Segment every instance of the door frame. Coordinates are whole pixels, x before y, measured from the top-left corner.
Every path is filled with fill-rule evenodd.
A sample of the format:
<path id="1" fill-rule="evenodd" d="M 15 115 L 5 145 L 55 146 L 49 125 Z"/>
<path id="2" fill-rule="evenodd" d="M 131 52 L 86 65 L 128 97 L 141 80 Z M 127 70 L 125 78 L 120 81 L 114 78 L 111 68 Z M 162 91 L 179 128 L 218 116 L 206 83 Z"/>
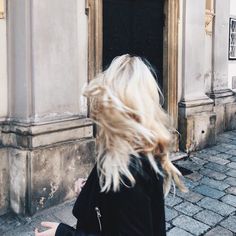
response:
<path id="1" fill-rule="evenodd" d="M 179 9 L 179 0 L 164 0 L 164 15 L 165 19 L 163 37 L 163 91 L 165 99 L 165 108 L 172 119 L 174 125 L 177 130 L 178 122 L 178 31 Z M 88 16 L 88 76 L 89 80 L 93 79 L 96 74 L 102 71 L 103 33 L 102 27 L 103 21 L 103 0 L 86 0 L 86 13 Z"/>

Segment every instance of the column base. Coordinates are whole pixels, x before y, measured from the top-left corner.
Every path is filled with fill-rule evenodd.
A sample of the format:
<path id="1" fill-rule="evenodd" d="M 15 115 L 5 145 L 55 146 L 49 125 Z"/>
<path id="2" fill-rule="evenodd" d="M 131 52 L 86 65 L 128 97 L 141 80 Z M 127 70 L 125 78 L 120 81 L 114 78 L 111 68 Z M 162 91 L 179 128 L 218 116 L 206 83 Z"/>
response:
<path id="1" fill-rule="evenodd" d="M 90 120 L 84 119 L 85 120 L 63 121 L 54 124 L 34 125 L 28 125 L 5 123 L 2 127 L 2 132 L 0 138 L 3 146 L 0 152 L 4 150 L 8 150 L 8 165 L 5 169 L 7 178 L 3 181 L 9 181 L 9 183 L 4 183 L 4 189 L 8 186 L 7 192 L 11 193 L 5 197 L 5 202 L 9 202 L 8 206 L 0 202 L 0 209 L 11 208 L 16 214 L 32 215 L 38 211 L 74 198 L 75 197 L 74 188 L 74 183 L 77 178 L 82 177 L 86 177 L 89 173 L 93 165 L 95 158 L 95 141 L 93 137 L 93 128 Z M 2 193 L 3 187 L 0 187 L 0 197 Z"/>
<path id="2" fill-rule="evenodd" d="M 225 131 L 235 130 L 236 128 L 236 102 L 232 103 L 226 104 L 225 109 Z"/>
<path id="3" fill-rule="evenodd" d="M 180 149 L 188 153 L 193 151 L 200 150 L 206 147 L 214 145 L 216 142 L 215 126 L 216 120 L 216 115 L 213 110 L 213 101 L 209 98 L 206 98 L 193 101 L 184 101 L 179 104 L 179 121 L 180 143 Z"/>
<path id="4" fill-rule="evenodd" d="M 8 212 L 10 207 L 9 202 L 10 197 L 9 190 L 9 164 L 8 153 L 8 149 L 6 148 L 0 148 L 0 215 L 2 215 Z"/>
<path id="5" fill-rule="evenodd" d="M 214 113 L 215 111 L 217 117 L 216 122 L 216 132 L 217 134 L 221 133 L 225 131 L 236 129 L 236 97 L 234 92 L 229 89 L 224 89 L 226 90 L 220 90 L 214 91 L 208 95 L 213 99 L 214 103 Z"/>

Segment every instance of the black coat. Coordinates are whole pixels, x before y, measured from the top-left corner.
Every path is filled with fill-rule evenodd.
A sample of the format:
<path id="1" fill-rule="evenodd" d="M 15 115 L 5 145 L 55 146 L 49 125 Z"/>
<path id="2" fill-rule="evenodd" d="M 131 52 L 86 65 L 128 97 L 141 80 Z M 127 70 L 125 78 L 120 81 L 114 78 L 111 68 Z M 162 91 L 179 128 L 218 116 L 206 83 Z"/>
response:
<path id="1" fill-rule="evenodd" d="M 80 231 L 93 234 L 98 234 L 104 236 L 166 236 L 165 225 L 164 203 L 163 192 L 163 178 L 159 175 L 157 176 L 146 158 L 142 157 L 138 163 L 137 158 L 133 158 L 132 165 L 130 165 L 130 170 L 134 177 L 135 177 L 136 183 L 134 187 L 122 186 L 119 192 L 100 193 L 100 189 L 97 172 L 95 166 L 75 203 L 73 210 L 73 214 L 78 220 L 76 229 L 61 223 L 58 227 L 56 234 L 56 236 L 78 236 L 82 235 Z"/>

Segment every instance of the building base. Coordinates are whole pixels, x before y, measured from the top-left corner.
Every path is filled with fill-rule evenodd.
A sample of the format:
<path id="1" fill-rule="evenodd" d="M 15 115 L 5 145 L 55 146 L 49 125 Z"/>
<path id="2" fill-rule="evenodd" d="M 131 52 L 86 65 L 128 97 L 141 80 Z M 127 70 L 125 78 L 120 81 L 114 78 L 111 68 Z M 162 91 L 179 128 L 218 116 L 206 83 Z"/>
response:
<path id="1" fill-rule="evenodd" d="M 68 122 L 68 121 L 51 124 L 47 124 L 35 126 L 31 125 L 27 126 L 19 124 L 4 124 L 2 130 L 1 136 L 2 148 L 0 148 L 0 157 L 1 165 L 0 173 L 5 176 L 1 178 L 0 193 L 0 214 L 3 214 L 10 209 L 18 214 L 31 215 L 45 208 L 58 204 L 75 197 L 74 186 L 74 182 L 80 177 L 87 177 L 93 165 L 95 158 L 95 141 L 93 137 L 93 131 L 92 123 L 88 120 L 76 120 Z"/>
<path id="2" fill-rule="evenodd" d="M 214 102 L 214 111 L 216 114 L 217 119 L 216 120 L 216 133 L 218 134 L 228 130 L 231 130 L 236 128 L 236 97 L 234 93 L 229 89 L 224 89 L 226 90 L 221 90 L 215 91 L 209 94 L 209 95 Z"/>
<path id="3" fill-rule="evenodd" d="M 181 102 L 179 105 L 179 123 L 178 127 L 180 134 L 180 149 L 188 153 L 205 148 L 206 147 L 214 145 L 216 142 L 215 126 L 216 122 L 216 115 L 213 111 L 213 101 L 207 97 L 196 101 Z"/>

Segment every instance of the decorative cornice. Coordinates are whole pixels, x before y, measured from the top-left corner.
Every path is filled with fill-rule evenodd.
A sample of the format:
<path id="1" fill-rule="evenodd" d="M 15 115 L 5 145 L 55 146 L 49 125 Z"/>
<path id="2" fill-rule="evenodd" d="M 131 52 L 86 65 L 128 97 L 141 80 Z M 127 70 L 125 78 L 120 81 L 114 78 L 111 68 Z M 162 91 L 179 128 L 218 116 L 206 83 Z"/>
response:
<path id="1" fill-rule="evenodd" d="M 0 130 L 1 128 L 0 137 L 0 142 L 1 146 L 6 147 L 11 147 L 23 149 L 32 149 L 44 146 L 54 145 L 58 143 L 66 142 L 74 140 L 89 138 L 93 138 L 93 124 L 91 120 L 87 118 L 83 119 L 69 120 L 59 122 L 36 125 L 6 121 L 1 123 Z"/>

